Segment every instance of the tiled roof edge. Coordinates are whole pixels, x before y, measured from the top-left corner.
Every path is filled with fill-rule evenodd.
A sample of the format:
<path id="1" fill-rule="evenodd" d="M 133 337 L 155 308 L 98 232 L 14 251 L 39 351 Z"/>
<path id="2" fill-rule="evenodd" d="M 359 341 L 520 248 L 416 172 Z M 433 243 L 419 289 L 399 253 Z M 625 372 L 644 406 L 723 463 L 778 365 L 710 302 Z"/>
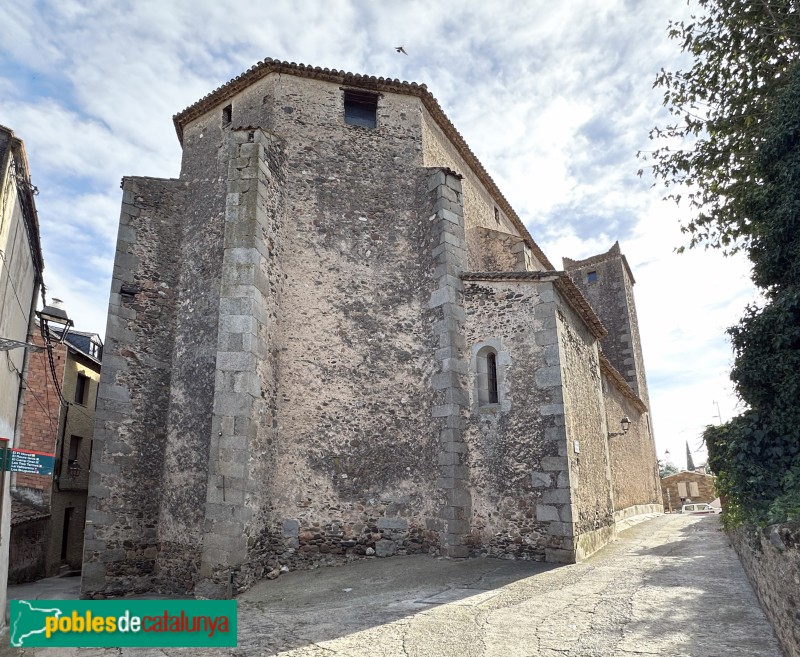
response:
<path id="1" fill-rule="evenodd" d="M 648 407 L 633 390 L 625 379 L 610 362 L 602 352 L 600 354 L 600 362 L 601 370 L 615 385 L 620 392 L 633 403 L 638 410 L 643 413 L 648 411 Z"/>
<path id="2" fill-rule="evenodd" d="M 465 272 L 461 274 L 462 280 L 469 281 L 529 280 L 551 279 L 565 275 L 564 271 L 511 271 L 509 272 Z"/>
<path id="3" fill-rule="evenodd" d="M 608 332 L 584 296 L 568 274 L 565 273 L 555 280 L 554 284 L 556 288 L 573 308 L 584 320 L 594 337 L 599 340 L 606 336 Z"/>

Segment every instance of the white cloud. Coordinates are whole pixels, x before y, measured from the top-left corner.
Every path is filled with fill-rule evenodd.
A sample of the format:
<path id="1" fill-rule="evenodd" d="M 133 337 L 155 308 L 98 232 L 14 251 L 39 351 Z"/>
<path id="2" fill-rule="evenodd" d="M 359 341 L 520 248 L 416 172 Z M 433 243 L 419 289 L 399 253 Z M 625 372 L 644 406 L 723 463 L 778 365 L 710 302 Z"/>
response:
<path id="1" fill-rule="evenodd" d="M 120 202 L 119 181 L 123 175 L 176 176 L 181 154 L 170 117 L 266 56 L 292 61 L 426 83 L 556 265 L 562 256 L 578 258 L 605 251 L 619 238 L 633 268 L 658 442 L 674 452 L 717 414 L 711 402 L 719 400 L 724 418 L 730 418 L 734 406 L 726 373 L 731 354 L 722 331 L 736 320 L 751 294 L 746 263 L 706 252 L 676 256 L 672 249 L 686 241 L 677 230 L 681 210 L 660 202 L 658 191 L 636 178 L 636 150 L 649 148 L 648 130 L 665 116 L 652 83 L 659 68 L 679 66 L 678 45 L 666 38 L 667 21 L 689 13 L 684 3 L 570 0 L 459 2 L 336 0 L 327 3 L 245 0 L 233 4 L 207 0 L 142 1 L 134 3 L 95 3 L 53 0 L 25 6 L 0 0 L 6 27 L 0 57 L 14 65 L 0 70 L 0 120 L 25 140 L 38 197 L 48 288 L 63 298 L 83 329 L 102 330 Z M 396 45 L 404 45 L 410 55 L 397 55 Z"/>

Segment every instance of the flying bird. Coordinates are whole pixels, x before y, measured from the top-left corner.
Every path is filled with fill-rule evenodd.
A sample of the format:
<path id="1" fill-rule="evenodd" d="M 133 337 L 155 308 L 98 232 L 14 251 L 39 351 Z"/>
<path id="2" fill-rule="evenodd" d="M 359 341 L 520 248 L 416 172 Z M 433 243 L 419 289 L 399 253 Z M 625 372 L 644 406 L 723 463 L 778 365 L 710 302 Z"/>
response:
<path id="1" fill-rule="evenodd" d="M 397 53 L 401 53 L 407 55 L 409 54 L 405 51 L 404 46 L 400 45 L 402 46 L 395 47 L 395 49 Z"/>

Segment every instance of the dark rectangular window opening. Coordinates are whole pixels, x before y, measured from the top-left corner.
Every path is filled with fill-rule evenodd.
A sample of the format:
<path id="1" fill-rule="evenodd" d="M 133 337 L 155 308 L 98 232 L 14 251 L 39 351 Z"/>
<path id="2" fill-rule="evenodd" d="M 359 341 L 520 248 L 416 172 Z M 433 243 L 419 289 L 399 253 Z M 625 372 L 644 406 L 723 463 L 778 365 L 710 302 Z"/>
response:
<path id="1" fill-rule="evenodd" d="M 494 210 L 494 217 L 497 224 L 500 224 L 500 216 L 499 211 L 497 207 L 495 207 Z"/>
<path id="2" fill-rule="evenodd" d="M 79 458 L 81 442 L 82 442 L 82 437 L 74 435 L 70 435 L 70 440 L 68 460 L 71 461 L 75 461 Z"/>
<path id="3" fill-rule="evenodd" d="M 496 404 L 499 402 L 498 389 L 497 372 L 496 357 L 494 353 L 489 353 L 486 358 L 487 364 L 488 386 L 488 400 L 490 404 Z"/>
<path id="4" fill-rule="evenodd" d="M 587 273 L 587 282 L 590 283 L 596 282 L 598 279 L 598 275 L 596 271 L 591 271 Z"/>
<path id="5" fill-rule="evenodd" d="M 227 105 L 229 106 L 224 107 L 222 111 L 222 125 L 225 126 L 229 125 L 232 121 L 232 105 Z"/>
<path id="6" fill-rule="evenodd" d="M 78 374 L 76 384 L 74 402 L 86 406 L 86 398 L 88 393 L 89 383 L 89 378 L 82 374 Z"/>
<path id="7" fill-rule="evenodd" d="M 62 561 L 67 560 L 68 548 L 68 543 L 70 532 L 70 526 L 73 518 L 74 508 L 65 508 L 64 513 L 62 532 L 61 550 L 60 557 Z"/>
<path id="8" fill-rule="evenodd" d="M 344 111 L 346 124 L 375 129 L 377 126 L 377 114 L 378 94 L 367 92 L 351 90 L 344 90 Z"/>

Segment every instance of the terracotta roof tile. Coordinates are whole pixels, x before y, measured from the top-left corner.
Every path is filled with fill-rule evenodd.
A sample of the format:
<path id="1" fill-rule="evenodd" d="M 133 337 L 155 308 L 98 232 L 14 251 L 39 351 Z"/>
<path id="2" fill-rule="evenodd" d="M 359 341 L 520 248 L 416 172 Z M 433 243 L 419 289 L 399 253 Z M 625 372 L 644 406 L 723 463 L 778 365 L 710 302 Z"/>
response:
<path id="1" fill-rule="evenodd" d="M 16 526 L 25 523 L 46 518 L 50 516 L 50 512 L 38 508 L 29 503 L 22 500 L 12 498 L 11 513 L 11 525 Z"/>
<path id="2" fill-rule="evenodd" d="M 625 397 L 629 399 L 638 410 L 643 413 L 648 411 L 648 407 L 634 391 L 622 375 L 613 366 L 601 351 L 600 356 L 600 362 L 601 370 L 612 382 L 615 386 Z"/>

